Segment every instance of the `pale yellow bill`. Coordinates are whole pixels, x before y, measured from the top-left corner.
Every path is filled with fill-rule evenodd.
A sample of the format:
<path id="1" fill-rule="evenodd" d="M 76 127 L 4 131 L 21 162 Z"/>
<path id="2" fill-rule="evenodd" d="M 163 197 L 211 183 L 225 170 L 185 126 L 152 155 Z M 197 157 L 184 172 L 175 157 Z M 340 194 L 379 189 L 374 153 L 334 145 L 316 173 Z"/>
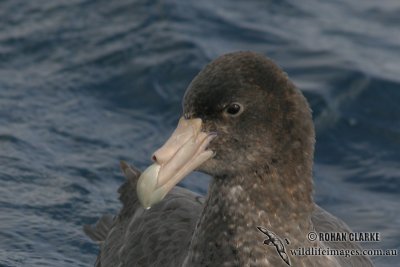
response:
<path id="1" fill-rule="evenodd" d="M 137 186 L 137 191 L 138 197 L 143 207 L 148 208 L 161 201 L 172 188 L 191 172 L 214 155 L 211 150 L 207 150 L 207 146 L 216 135 L 211 133 L 201 132 L 202 123 L 201 119 L 185 119 L 182 117 L 179 121 L 178 126 L 171 136 L 164 145 L 153 154 L 153 159 L 155 163 L 150 166 L 143 172 L 138 181 Z"/>

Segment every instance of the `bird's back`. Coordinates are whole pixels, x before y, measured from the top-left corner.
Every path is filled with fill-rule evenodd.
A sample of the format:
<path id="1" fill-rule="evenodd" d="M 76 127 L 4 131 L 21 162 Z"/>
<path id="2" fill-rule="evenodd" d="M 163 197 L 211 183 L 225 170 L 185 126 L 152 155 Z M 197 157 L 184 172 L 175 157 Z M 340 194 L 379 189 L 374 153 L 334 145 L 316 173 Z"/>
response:
<path id="1" fill-rule="evenodd" d="M 314 211 L 312 215 L 312 221 L 314 226 L 317 233 L 350 233 L 351 231 L 349 227 L 341 220 L 337 218 L 317 205 L 315 205 Z M 339 262 L 340 266 L 369 267 L 373 267 L 371 260 L 366 256 L 354 256 L 350 257 L 340 256 L 335 256 L 337 261 Z M 324 242 L 324 245 L 328 248 L 332 250 L 338 251 L 338 253 L 344 252 L 346 251 L 350 252 L 351 250 L 356 251 L 362 251 L 361 246 L 354 242 Z"/>
<path id="2" fill-rule="evenodd" d="M 113 219 L 108 215 L 103 216 L 95 226 L 85 226 L 84 230 L 89 237 L 100 243 L 100 251 L 96 263 L 96 267 L 113 266 L 125 267 L 130 266 L 180 266 L 183 262 L 188 250 L 190 241 L 197 221 L 202 211 L 202 197 L 192 192 L 177 186 L 167 195 L 165 199 L 148 210 L 143 209 L 140 205 L 136 193 L 136 182 L 141 172 L 122 163 L 121 166 L 128 179 L 119 189 L 120 197 L 123 206 L 118 216 Z"/>

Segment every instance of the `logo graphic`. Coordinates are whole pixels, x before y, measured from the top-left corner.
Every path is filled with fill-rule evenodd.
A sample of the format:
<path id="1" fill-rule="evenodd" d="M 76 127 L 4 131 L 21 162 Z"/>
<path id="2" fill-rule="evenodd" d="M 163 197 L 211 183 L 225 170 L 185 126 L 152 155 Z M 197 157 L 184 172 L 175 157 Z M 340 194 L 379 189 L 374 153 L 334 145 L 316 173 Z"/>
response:
<path id="1" fill-rule="evenodd" d="M 263 243 L 267 245 L 275 246 L 276 250 L 278 254 L 282 259 L 282 260 L 290 266 L 291 266 L 290 261 L 290 260 L 287 253 L 286 252 L 284 244 L 281 240 L 276 234 L 269 230 L 265 228 L 258 226 L 258 230 L 260 231 L 268 237 L 269 238 L 265 239 Z M 289 243 L 289 242 L 286 238 L 285 240 L 288 245 Z"/>

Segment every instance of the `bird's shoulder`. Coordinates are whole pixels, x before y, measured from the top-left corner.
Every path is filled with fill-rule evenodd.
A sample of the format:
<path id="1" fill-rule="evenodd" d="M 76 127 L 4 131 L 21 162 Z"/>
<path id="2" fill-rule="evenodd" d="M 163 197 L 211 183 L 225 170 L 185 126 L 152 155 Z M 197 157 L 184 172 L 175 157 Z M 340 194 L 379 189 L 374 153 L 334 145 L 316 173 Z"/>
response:
<path id="1" fill-rule="evenodd" d="M 317 233 L 348 233 L 353 232 L 348 225 L 340 219 L 331 214 L 327 211 L 317 205 L 315 205 L 314 211 L 312 215 L 312 222 Z M 351 257 L 339 256 L 335 257 L 340 266 L 361 266 L 372 267 L 374 266 L 369 257 L 365 256 L 355 256 Z M 354 242 L 347 241 L 343 242 L 328 242 L 324 241 L 326 242 L 322 242 L 325 247 L 333 250 L 337 250 L 339 254 L 348 252 L 353 251 L 357 251 L 362 252 L 362 247 L 358 243 Z"/>
<path id="2" fill-rule="evenodd" d="M 94 240 L 100 242 L 100 252 L 97 261 L 97 266 L 178 266 L 184 259 L 197 221 L 203 208 L 203 199 L 200 195 L 180 187 L 175 187 L 166 197 L 163 201 L 146 210 L 141 207 L 136 194 L 136 182 L 141 173 L 137 169 L 122 162 L 121 167 L 127 179 L 119 190 L 122 207 L 118 215 L 111 222 L 109 216 L 101 218 L 95 226 L 86 226 L 85 232 Z"/>

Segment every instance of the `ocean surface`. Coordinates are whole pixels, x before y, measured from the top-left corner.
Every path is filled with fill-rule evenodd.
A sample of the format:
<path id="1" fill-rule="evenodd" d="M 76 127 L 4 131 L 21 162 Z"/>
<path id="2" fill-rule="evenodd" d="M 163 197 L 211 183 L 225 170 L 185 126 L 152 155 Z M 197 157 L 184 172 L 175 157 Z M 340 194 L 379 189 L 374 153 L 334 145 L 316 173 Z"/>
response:
<path id="1" fill-rule="evenodd" d="M 355 232 L 381 232 L 381 242 L 364 244 L 365 248 L 400 249 L 400 0 L 334 0 L 330 1 L 316 0 L 293 1 L 283 0 L 218 1 L 176 0 L 137 1 L 133 0 L 106 1 L 72 0 L 2 0 L 0 4 L 0 266 L 93 266 L 99 248 L 83 234 L 82 225 L 95 222 L 102 213 L 117 213 L 120 207 L 117 190 L 124 180 L 119 169 L 119 160 L 125 160 L 143 169 L 150 163 L 151 153 L 164 142 L 174 129 L 181 112 L 181 98 L 190 81 L 206 63 L 223 53 L 240 50 L 253 50 L 267 55 L 280 65 L 304 93 L 311 104 L 317 133 L 314 174 L 316 202 L 330 212 L 346 221 Z M 181 184 L 205 195 L 209 178 L 202 174 L 193 174 Z M 398 257 L 372 257 L 377 267 L 400 266 Z"/>

